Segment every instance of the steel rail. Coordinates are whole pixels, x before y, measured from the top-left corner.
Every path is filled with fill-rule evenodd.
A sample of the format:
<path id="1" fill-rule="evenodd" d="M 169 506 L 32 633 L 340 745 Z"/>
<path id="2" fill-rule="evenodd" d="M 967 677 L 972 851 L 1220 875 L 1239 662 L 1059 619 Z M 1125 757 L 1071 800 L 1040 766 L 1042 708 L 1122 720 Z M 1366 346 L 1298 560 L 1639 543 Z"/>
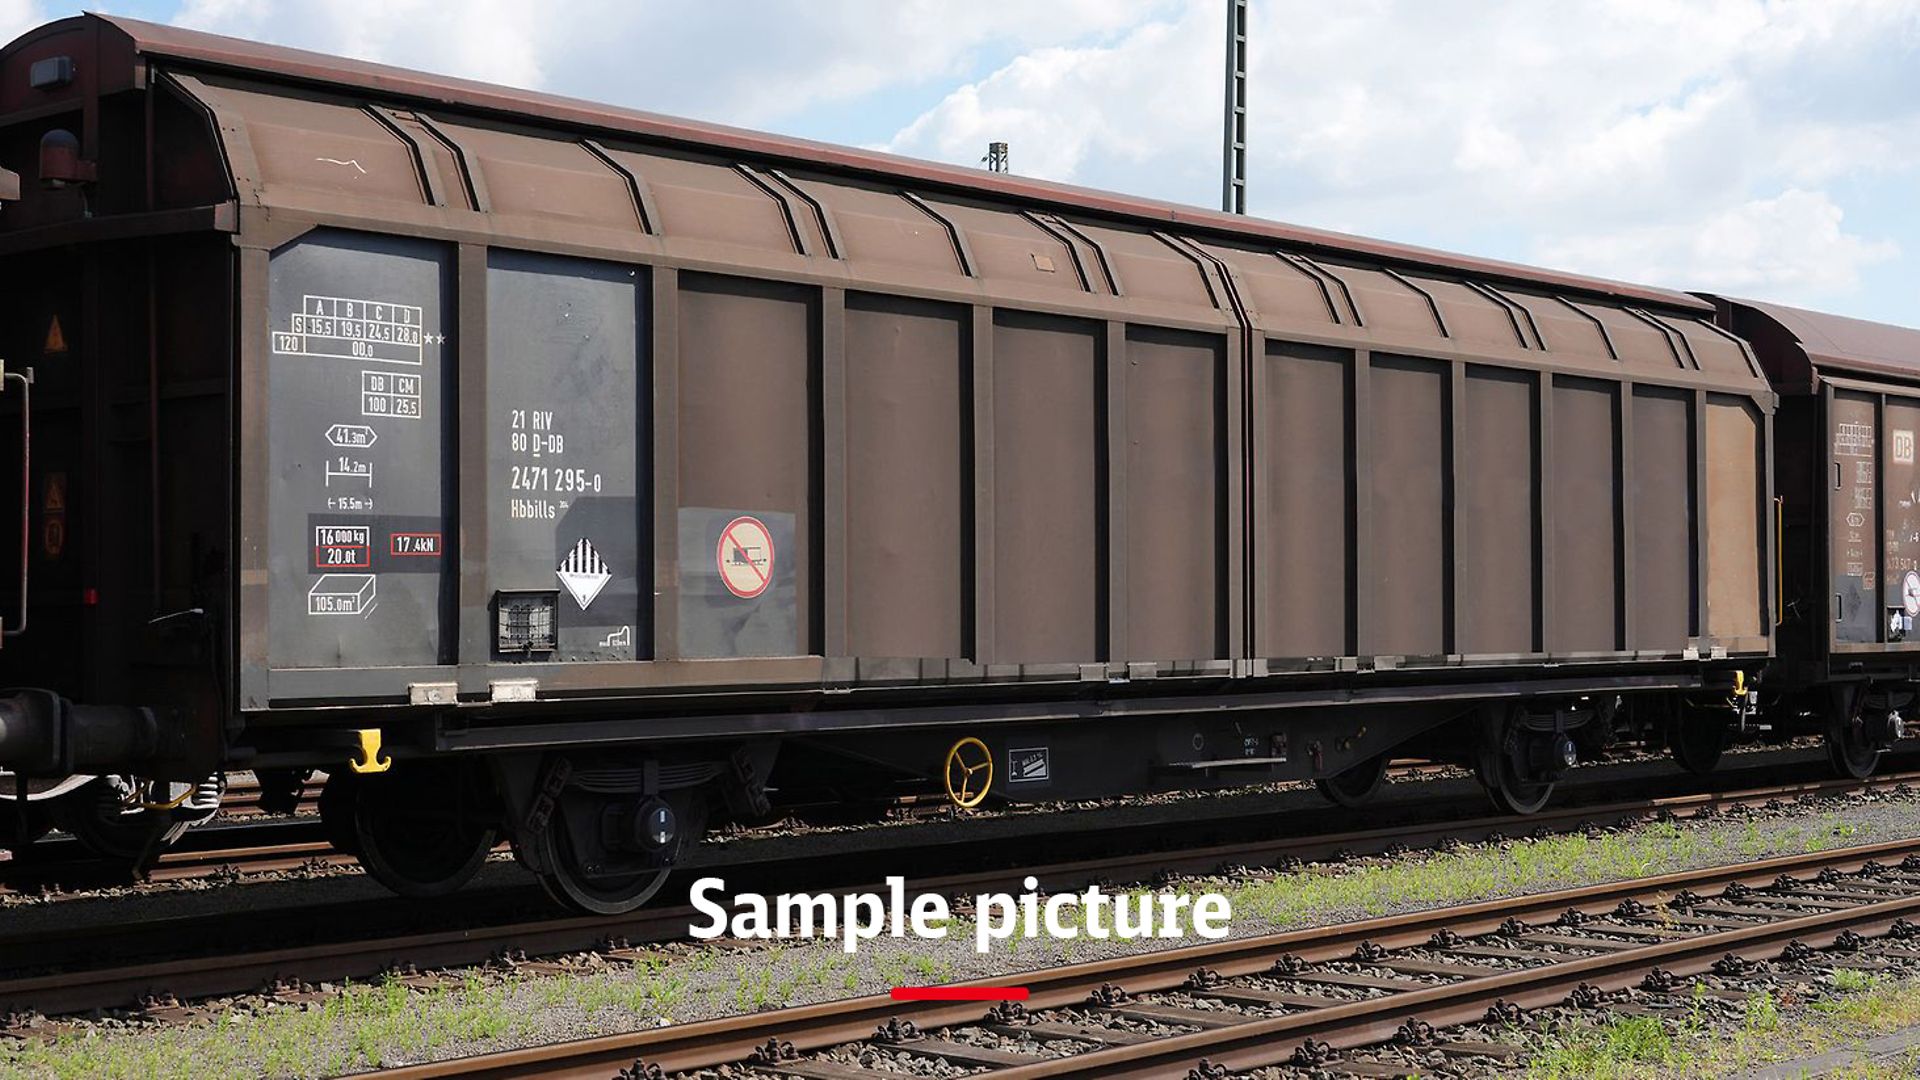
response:
<path id="1" fill-rule="evenodd" d="M 1235 1071 L 1285 1063 L 1302 1040 L 1317 1039 L 1339 1050 L 1389 1041 L 1401 1023 L 1415 1017 L 1440 1029 L 1478 1020 L 1498 1000 L 1529 1009 L 1559 1003 L 1582 983 L 1603 991 L 1623 989 L 1657 966 L 1680 977 L 1704 973 L 1728 953 L 1755 959 L 1777 955 L 1791 940 L 1814 946 L 1830 945 L 1844 932 L 1883 931 L 1897 920 L 1920 913 L 1920 894 L 1836 909 L 1482 977 L 1212 1030 L 991 1071 L 995 1080 L 1160 1077 L 1190 1069 L 1204 1060 Z"/>
<path id="2" fill-rule="evenodd" d="M 1462 905 L 1352 923 L 1195 945 L 961 984 L 975 987 L 1025 985 L 1031 1011 L 1083 1004 L 1094 989 L 1112 983 L 1134 993 L 1175 989 L 1202 966 L 1226 977 L 1255 975 L 1289 952 L 1307 961 L 1347 959 L 1363 941 L 1388 949 L 1425 944 L 1441 928 L 1467 936 L 1493 931 L 1509 918 L 1557 917 L 1570 908 L 1597 915 L 1625 900 L 1770 882 L 1782 874 L 1800 875 L 1829 868 L 1850 869 L 1920 853 L 1920 839 L 1908 839 Z M 872 996 L 387 1070 L 395 1080 L 450 1077 L 519 1078 L 604 1077 L 641 1059 L 669 1073 L 740 1063 L 771 1039 L 805 1052 L 861 1040 L 895 1017 L 925 1030 L 982 1022 L 990 1007 L 981 1002 L 903 1002 Z M 993 1075 L 1013 1077 L 1177 1074 L 1203 1058 L 1238 1069 L 1287 1059 L 1297 1039 L 1326 1036 L 1345 1023 L 1359 1031 L 1358 1041 L 1377 1041 L 1412 1014 L 1438 1023 L 1471 1006 L 1449 1005 L 1440 987 L 1377 999 L 1018 1067 Z M 1920 913 L 1920 894 L 1891 901 L 1621 952 L 1462 983 L 1520 1003 L 1543 1003 L 1557 985 L 1527 981 L 1551 970 L 1598 985 L 1611 985 L 1655 963 L 1689 974 L 1729 951 L 1758 948 L 1793 937 L 1825 941 L 1845 929 Z"/>
<path id="3" fill-rule="evenodd" d="M 609 917 L 563 917 L 422 933 L 388 934 L 350 941 L 156 960 L 90 970 L 62 960 L 59 952 L 71 945 L 72 931 L 0 935 L 0 955 L 34 958 L 29 963 L 56 973 L 0 979 L 0 1007 L 55 1014 L 131 1004 L 164 993 L 183 999 L 249 991 L 290 976 L 311 982 L 372 976 L 402 966 L 422 969 L 484 963 L 510 950 L 536 956 L 602 948 L 610 939 L 639 944 L 682 940 L 697 911 L 678 904 Z M 1520 828 L 1570 829 L 1669 809 L 1681 820 L 1701 812 L 1786 798 L 1876 790 L 1920 779 L 1920 774 L 1902 773 L 1861 782 L 1833 780 L 1771 786 L 1730 793 L 1689 795 L 1547 811 L 1526 817 L 1500 816 L 1209 846 L 1178 851 L 1150 850 L 1116 856 L 908 879 L 909 890 L 963 895 L 1018 887 L 1031 874 L 1050 892 L 1107 880 L 1144 880 L 1159 872 L 1212 872 L 1223 866 L 1326 857 L 1340 852 L 1377 853 L 1393 845 L 1485 837 Z M 226 917 L 192 917 L 131 925 L 113 936 L 130 938 L 128 948 L 149 935 L 185 941 Z M 882 890 L 878 882 L 821 888 L 816 891 L 839 895 Z M 97 935 L 86 943 L 95 956 L 106 948 Z M 305 857 L 340 861 L 344 856 L 318 854 Z M 322 909 L 311 909 L 311 918 L 327 918 Z M 296 868 L 307 859 L 287 860 Z"/>

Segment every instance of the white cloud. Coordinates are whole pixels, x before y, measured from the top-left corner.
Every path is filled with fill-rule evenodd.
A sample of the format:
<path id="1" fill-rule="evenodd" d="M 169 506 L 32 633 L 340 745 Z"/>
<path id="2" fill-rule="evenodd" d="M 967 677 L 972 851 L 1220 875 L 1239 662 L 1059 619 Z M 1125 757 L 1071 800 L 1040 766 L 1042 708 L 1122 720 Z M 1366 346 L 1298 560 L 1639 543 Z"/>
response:
<path id="1" fill-rule="evenodd" d="M 1096 40 L 1167 6 L 1166 0 L 974 0 L 960 5 L 931 0 L 763 0 L 692 4 L 581 0 L 563 4 L 505 0 L 468 0 L 452 7 L 444 0 L 187 0 L 175 21 L 181 25 L 505 84 L 543 89 L 645 109 L 741 124 L 770 124 L 817 104 L 841 102 L 894 87 L 949 83 L 971 71 L 980 50 L 1021 51 L 1058 42 Z"/>
<path id="2" fill-rule="evenodd" d="M 1631 280 L 1687 283 L 1693 288 L 1759 298 L 1803 301 L 1842 294 L 1857 286 L 1864 269 L 1899 256 L 1899 245 L 1889 240 L 1869 240 L 1843 231 L 1844 211 L 1824 193 L 1790 189 L 1773 198 L 1748 201 L 1697 221 L 1651 225 L 1608 232 L 1566 236 L 1545 243 L 1541 250 L 1547 261 L 1601 275 Z"/>
<path id="3" fill-rule="evenodd" d="M 1012 140 L 1016 172 L 1065 180 L 1081 176 L 1094 156 L 1167 168 L 1208 146 L 1217 157 L 1217 111 L 1198 110 L 1213 117 L 1211 128 L 1202 122 L 1192 99 L 1177 89 L 1216 74 L 1193 39 L 1202 28 L 1194 19 L 1171 23 L 1151 22 L 1131 32 L 1116 47 L 1048 48 L 1021 56 L 980 83 L 963 87 L 897 135 L 888 148 L 901 152 L 964 162 L 994 140 Z M 1154 93 L 1153 81 L 1168 89 L 1168 93 Z M 1150 73 L 1135 69 L 1140 62 L 1150 65 Z"/>
<path id="4" fill-rule="evenodd" d="M 1820 281 L 1834 288 L 1887 246 L 1841 230 L 1827 186 L 1851 177 L 1920 171 L 1920 6 L 1915 0 L 1833 0 L 1804 4 L 1725 0 L 1688 4 L 1641 0 L 1575 5 L 1499 0 L 1471 3 L 1358 0 L 1333 6 L 1273 0 L 1254 5 L 1250 65 L 1250 207 L 1256 213 L 1308 224 L 1483 251 L 1493 237 L 1507 250 L 1486 253 L 1574 262 L 1573 270 L 1606 266 L 1684 267 L 1717 280 L 1752 280 L 1755 253 L 1729 240 L 1744 221 L 1808 230 L 1800 249 L 1850 260 Z M 1109 41 L 1032 52 L 953 94 L 900 131 L 889 149 L 968 162 L 988 138 L 1008 140 L 1016 172 L 1209 204 L 1218 188 L 1219 8 L 1198 3 Z M 1761 258 L 1767 281 L 1812 284 L 1800 270 Z M 1569 234 L 1572 221 L 1580 237 L 1629 237 L 1636 259 Z"/>
<path id="5" fill-rule="evenodd" d="M 1683 285 L 1840 290 L 1891 249 L 1885 219 L 1855 212 L 1859 182 L 1920 174 L 1920 0 L 1597 0 L 1580 6 L 1523 0 L 1254 0 L 1250 63 L 1250 205 L 1253 212 L 1294 222 Z M 916 99 L 935 102 L 881 145 L 892 151 L 974 165 L 990 140 L 1010 141 L 1015 172 L 1209 205 L 1219 192 L 1220 4 L 1215 0 L 740 0 L 727 4 L 471 0 L 451 10 L 443 0 L 184 0 L 180 24 L 722 122 L 774 128 L 826 105 L 857 111 L 870 126 Z M 1783 256 L 1837 259 L 1831 270 L 1805 271 Z M 1759 227 L 1799 232 L 1754 246 Z"/>
<path id="6" fill-rule="evenodd" d="M 10 41 L 27 30 L 45 21 L 45 16 L 37 0 L 0 0 L 0 42 Z"/>

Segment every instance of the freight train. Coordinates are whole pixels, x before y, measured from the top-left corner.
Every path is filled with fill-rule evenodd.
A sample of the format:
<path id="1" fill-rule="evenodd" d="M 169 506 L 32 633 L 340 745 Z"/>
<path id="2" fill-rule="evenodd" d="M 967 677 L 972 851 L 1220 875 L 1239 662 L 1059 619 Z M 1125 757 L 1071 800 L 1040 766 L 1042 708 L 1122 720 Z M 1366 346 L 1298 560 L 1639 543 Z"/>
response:
<path id="1" fill-rule="evenodd" d="M 1824 734 L 1836 769 L 1859 777 L 1899 738 L 1915 678 L 1920 334 L 1794 310 L 1582 277 L 577 102 L 92 14 L 40 27 L 0 51 L 0 164 L 19 177 L 0 211 L 0 443 L 19 456 L 0 493 L 20 532 L 0 601 L 0 843 L 19 847 L 53 826 L 136 862 L 215 807 L 223 770 L 253 769 L 271 798 L 326 770 L 322 812 L 333 840 L 399 893 L 431 897 L 459 886 L 502 838 L 562 903 L 612 913 L 645 901 L 712 820 L 761 816 L 776 802 L 929 786 L 964 806 L 1310 778 L 1341 803 L 1364 800 L 1401 753 L 1469 764 L 1501 807 L 1538 809 L 1568 768 L 1625 738 L 1652 741 L 1704 772 L 1732 739 Z"/>

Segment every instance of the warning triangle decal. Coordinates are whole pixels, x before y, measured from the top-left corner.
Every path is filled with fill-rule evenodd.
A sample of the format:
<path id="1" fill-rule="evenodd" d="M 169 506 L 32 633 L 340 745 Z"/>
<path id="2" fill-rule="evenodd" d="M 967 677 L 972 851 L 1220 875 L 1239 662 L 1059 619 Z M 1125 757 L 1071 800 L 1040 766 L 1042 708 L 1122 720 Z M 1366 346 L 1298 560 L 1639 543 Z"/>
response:
<path id="1" fill-rule="evenodd" d="M 583 538 L 576 544 L 556 571 L 557 577 L 582 610 L 587 609 L 612 577 L 611 573 L 589 541 Z"/>
<path id="2" fill-rule="evenodd" d="M 48 355 L 65 354 L 68 350 L 61 324 L 57 314 L 51 318 L 42 352 Z"/>

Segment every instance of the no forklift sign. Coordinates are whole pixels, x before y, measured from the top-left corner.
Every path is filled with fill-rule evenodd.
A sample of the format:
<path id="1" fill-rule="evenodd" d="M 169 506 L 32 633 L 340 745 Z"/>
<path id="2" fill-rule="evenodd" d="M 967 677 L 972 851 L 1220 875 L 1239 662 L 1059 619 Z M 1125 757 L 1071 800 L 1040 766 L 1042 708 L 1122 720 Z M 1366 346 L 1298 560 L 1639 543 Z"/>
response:
<path id="1" fill-rule="evenodd" d="M 762 594 L 771 583 L 775 554 L 772 537 L 766 525 L 754 516 L 740 516 L 729 522 L 721 532 L 716 551 L 716 561 L 721 581 L 734 596 L 745 599 L 752 599 Z"/>

